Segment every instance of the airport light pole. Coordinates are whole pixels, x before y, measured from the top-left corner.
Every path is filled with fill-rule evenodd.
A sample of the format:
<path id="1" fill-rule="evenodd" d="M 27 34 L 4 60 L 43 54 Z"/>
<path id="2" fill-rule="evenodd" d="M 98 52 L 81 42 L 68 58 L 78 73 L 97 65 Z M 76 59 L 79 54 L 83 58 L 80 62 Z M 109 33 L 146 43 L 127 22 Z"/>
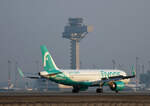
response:
<path id="1" fill-rule="evenodd" d="M 116 67 L 116 62 L 113 58 L 112 62 L 113 64 L 113 69 L 117 68 Z"/>
<path id="2" fill-rule="evenodd" d="M 139 72 L 138 67 L 139 61 L 139 57 L 136 57 L 136 89 L 135 89 L 137 92 L 138 81 L 138 77 L 139 73 L 138 70 Z"/>
<path id="3" fill-rule="evenodd" d="M 17 72 L 18 62 L 16 60 L 15 67 L 15 87 L 17 87 Z"/>
<path id="4" fill-rule="evenodd" d="M 144 74 L 145 68 L 144 63 L 142 66 L 142 74 Z"/>
<path id="5" fill-rule="evenodd" d="M 11 63 L 12 63 L 9 59 L 8 62 L 8 91 L 10 89 L 11 79 Z"/>

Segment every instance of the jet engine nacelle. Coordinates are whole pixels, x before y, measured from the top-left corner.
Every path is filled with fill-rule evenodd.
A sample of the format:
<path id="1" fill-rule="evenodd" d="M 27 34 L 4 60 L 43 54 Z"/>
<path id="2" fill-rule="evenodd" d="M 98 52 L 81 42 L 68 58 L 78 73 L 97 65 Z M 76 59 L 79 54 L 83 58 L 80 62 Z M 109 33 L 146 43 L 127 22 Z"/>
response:
<path id="1" fill-rule="evenodd" d="M 125 88 L 125 83 L 121 81 L 115 81 L 117 82 L 113 82 L 109 84 L 111 90 L 115 91 L 119 91 Z"/>

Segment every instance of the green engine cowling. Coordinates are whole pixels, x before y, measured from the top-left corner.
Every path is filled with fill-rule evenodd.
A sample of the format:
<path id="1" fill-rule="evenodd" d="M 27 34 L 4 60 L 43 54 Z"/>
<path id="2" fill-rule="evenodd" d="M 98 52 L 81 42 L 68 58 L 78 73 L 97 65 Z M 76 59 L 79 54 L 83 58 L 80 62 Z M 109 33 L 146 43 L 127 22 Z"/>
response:
<path id="1" fill-rule="evenodd" d="M 115 91 L 119 91 L 125 88 L 125 83 L 122 81 L 115 81 L 117 82 L 113 82 L 110 86 L 109 84 L 111 90 Z"/>

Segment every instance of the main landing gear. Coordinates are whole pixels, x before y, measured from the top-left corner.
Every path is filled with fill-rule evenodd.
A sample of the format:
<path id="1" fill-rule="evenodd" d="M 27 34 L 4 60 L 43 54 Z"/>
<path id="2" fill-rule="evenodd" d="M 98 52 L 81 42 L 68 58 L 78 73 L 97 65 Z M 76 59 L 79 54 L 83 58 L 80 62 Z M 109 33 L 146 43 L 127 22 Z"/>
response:
<path id="1" fill-rule="evenodd" d="M 96 93 L 103 93 L 103 88 L 97 88 L 96 91 Z"/>
<path id="2" fill-rule="evenodd" d="M 80 90 L 78 85 L 74 85 L 72 91 L 72 93 L 79 93 L 79 89 Z"/>
<path id="3" fill-rule="evenodd" d="M 74 88 L 72 89 L 72 93 L 79 93 L 79 90 Z"/>
<path id="4" fill-rule="evenodd" d="M 119 93 L 119 91 L 117 90 L 114 92 Z"/>

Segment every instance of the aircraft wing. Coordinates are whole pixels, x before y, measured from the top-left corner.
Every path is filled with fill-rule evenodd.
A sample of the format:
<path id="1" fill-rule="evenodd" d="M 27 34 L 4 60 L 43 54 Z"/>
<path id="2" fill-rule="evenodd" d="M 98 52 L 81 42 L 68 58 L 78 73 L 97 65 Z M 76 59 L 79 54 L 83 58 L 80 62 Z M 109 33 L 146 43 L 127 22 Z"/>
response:
<path id="1" fill-rule="evenodd" d="M 117 81 L 119 81 L 125 79 L 134 78 L 135 76 L 136 75 L 127 76 L 123 76 L 119 75 L 121 76 L 117 76 L 111 77 L 103 78 L 100 80 L 92 82 L 92 86 L 102 85 L 102 86 L 106 83 Z"/>
<path id="2" fill-rule="evenodd" d="M 100 86 L 102 86 L 106 83 L 117 81 L 124 80 L 125 79 L 134 78 L 136 75 L 135 71 L 132 67 L 133 71 L 132 69 L 132 75 L 126 76 L 119 75 L 119 76 L 106 77 L 101 79 L 101 80 L 96 81 L 92 82 L 92 86 L 102 85 Z"/>

